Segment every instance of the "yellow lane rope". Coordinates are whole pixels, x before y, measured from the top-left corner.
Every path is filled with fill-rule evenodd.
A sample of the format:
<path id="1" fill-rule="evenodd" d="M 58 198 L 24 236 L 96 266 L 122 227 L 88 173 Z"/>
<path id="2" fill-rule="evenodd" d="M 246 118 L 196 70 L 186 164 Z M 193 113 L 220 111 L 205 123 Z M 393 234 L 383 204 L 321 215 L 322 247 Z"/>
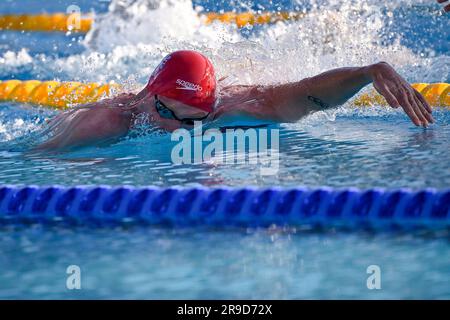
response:
<path id="1" fill-rule="evenodd" d="M 205 23 L 209 24 L 215 21 L 217 21 L 228 24 L 232 24 L 233 23 L 237 25 L 237 27 L 241 28 L 247 25 L 251 25 L 266 24 L 273 23 L 279 21 L 298 20 L 304 17 L 307 14 L 300 12 L 268 12 L 256 13 L 248 12 L 240 13 L 228 12 L 223 13 L 209 13 L 203 14 L 205 17 Z"/>
<path id="2" fill-rule="evenodd" d="M 78 13 L 72 14 L 58 13 L 54 14 L 18 15 L 4 15 L 0 16 L 0 30 L 31 31 L 53 31 L 66 32 L 71 30 L 76 32 L 85 33 L 89 31 L 93 23 L 93 18 L 90 16 L 83 16 Z M 278 21 L 297 20 L 305 16 L 305 14 L 300 12 L 277 12 L 273 13 L 269 12 L 256 13 L 248 12 L 240 13 L 226 12 L 224 13 L 206 13 L 200 14 L 205 24 L 209 24 L 217 21 L 228 24 L 234 23 L 240 28 L 248 25 L 252 25 L 273 23 Z"/>
<path id="3" fill-rule="evenodd" d="M 21 81 L 17 80 L 9 80 L 7 81 L 0 81 L 0 101 L 8 101 L 35 104 L 60 109 L 66 108 L 75 104 L 82 104 L 97 101 L 111 94 L 114 89 L 118 89 L 118 85 L 112 85 L 106 84 L 102 85 L 95 83 L 89 83 L 85 84 L 78 82 L 36 81 L 38 80 Z"/>
<path id="4" fill-rule="evenodd" d="M 0 30 L 29 31 L 53 31 L 66 32 L 70 30 L 82 33 L 86 33 L 90 30 L 93 21 L 92 17 L 83 17 L 78 14 L 69 15 L 62 13 L 58 13 L 54 14 L 21 15 L 4 15 L 0 16 Z"/>
<path id="5" fill-rule="evenodd" d="M 67 82 L 45 81 L 30 80 L 26 81 L 11 80 L 0 81 L 0 101 L 6 101 L 27 103 L 45 106 L 53 108 L 62 109 L 72 105 L 93 102 L 97 101 L 109 95 L 115 90 L 120 90 L 119 85 L 113 84 L 112 85 L 106 84 L 89 83 L 85 84 L 78 82 Z M 443 106 L 450 107 L 450 84 L 444 83 L 436 83 L 432 84 L 424 83 L 411 84 L 416 89 L 424 96 L 431 106 Z M 386 105 L 386 102 L 381 95 L 374 93 L 367 93 L 359 96 L 353 100 L 353 104 L 357 106 Z"/>
<path id="6" fill-rule="evenodd" d="M 411 85 L 423 95 L 426 100 L 430 105 L 434 107 L 439 106 L 446 107 L 450 107 L 450 83 L 415 83 Z M 387 104 L 386 100 L 379 94 L 374 91 L 359 95 L 355 100 L 354 98 L 353 104 L 357 106 L 362 106 L 381 105 L 386 106 Z"/>

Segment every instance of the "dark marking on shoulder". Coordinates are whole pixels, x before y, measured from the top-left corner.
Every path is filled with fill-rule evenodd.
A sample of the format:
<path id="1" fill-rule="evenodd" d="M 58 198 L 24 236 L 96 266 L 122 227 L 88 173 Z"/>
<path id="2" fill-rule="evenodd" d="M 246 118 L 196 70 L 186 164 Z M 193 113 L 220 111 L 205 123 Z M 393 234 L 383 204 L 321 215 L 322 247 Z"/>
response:
<path id="1" fill-rule="evenodd" d="M 312 101 L 314 103 L 322 108 L 324 108 L 325 109 L 330 107 L 330 106 L 318 98 L 312 96 L 308 96 L 308 100 Z"/>

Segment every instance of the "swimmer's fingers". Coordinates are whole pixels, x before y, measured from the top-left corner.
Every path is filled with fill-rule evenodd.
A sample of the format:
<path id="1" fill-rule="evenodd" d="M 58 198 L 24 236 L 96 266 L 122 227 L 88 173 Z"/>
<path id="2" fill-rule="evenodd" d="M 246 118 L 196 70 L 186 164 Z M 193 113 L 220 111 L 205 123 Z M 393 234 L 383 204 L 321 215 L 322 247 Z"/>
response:
<path id="1" fill-rule="evenodd" d="M 431 109 L 426 101 L 415 89 L 410 86 L 409 85 L 408 96 L 411 103 L 415 108 L 416 114 L 422 117 L 422 124 L 425 126 L 429 125 L 429 124 L 434 122 L 434 120 L 431 114 Z"/>
<path id="2" fill-rule="evenodd" d="M 421 102 L 424 107 L 430 114 L 432 113 L 432 109 L 428 102 L 426 100 L 421 93 L 414 89 L 415 94 L 417 97 Z"/>
<path id="3" fill-rule="evenodd" d="M 413 91 L 407 91 L 407 95 L 409 103 L 412 107 L 414 112 L 419 119 L 422 126 L 427 127 L 429 124 L 429 120 L 428 120 L 426 115 L 430 114 L 421 106 L 421 102 L 418 100 Z"/>
<path id="4" fill-rule="evenodd" d="M 391 107 L 396 108 L 400 107 L 400 104 L 397 99 L 394 95 L 385 84 L 384 85 L 383 83 L 376 86 L 377 91 L 382 95 L 383 95 L 387 102 Z"/>
<path id="5" fill-rule="evenodd" d="M 405 112 L 411 120 L 416 126 L 420 126 L 422 123 L 415 111 L 415 109 L 411 104 L 406 94 L 405 93 L 398 99 L 400 103 L 400 104 Z"/>
<path id="6" fill-rule="evenodd" d="M 417 100 L 413 90 L 405 86 L 400 85 L 398 89 L 394 91 L 385 84 L 383 83 L 376 87 L 382 95 L 383 95 L 390 106 L 394 108 L 402 107 L 405 112 L 411 120 L 416 126 L 421 126 L 419 125 L 427 126 L 429 121 L 424 113 L 428 114 L 427 110 L 422 110 L 420 106 L 421 102 Z"/>
<path id="7" fill-rule="evenodd" d="M 415 97 L 418 102 L 418 104 L 421 108 L 424 115 L 430 123 L 434 123 L 435 121 L 432 115 L 432 110 L 430 106 L 423 96 L 416 90 L 414 90 Z"/>

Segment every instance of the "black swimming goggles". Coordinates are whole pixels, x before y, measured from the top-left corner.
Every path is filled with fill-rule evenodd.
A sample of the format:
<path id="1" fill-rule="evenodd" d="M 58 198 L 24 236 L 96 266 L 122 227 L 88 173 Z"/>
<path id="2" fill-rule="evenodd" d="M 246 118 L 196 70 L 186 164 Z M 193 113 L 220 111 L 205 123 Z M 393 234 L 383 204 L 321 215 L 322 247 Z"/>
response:
<path id="1" fill-rule="evenodd" d="M 183 123 L 184 124 L 190 125 L 194 125 L 194 121 L 201 121 L 208 117 L 209 113 L 203 117 L 199 118 L 185 118 L 181 119 L 177 117 L 173 111 L 168 108 L 167 107 L 163 102 L 158 99 L 157 95 L 155 95 L 155 107 L 159 115 L 163 118 L 168 119 L 177 120 Z"/>

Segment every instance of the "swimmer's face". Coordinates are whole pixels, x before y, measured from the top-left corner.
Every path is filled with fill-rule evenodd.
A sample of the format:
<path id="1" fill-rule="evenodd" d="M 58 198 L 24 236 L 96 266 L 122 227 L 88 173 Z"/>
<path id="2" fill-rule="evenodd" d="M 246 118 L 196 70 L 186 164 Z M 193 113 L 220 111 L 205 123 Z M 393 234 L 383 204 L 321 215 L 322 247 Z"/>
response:
<path id="1" fill-rule="evenodd" d="M 194 125 L 194 121 L 200 121 L 204 120 L 208 117 L 209 113 L 200 109 L 190 106 L 169 98 L 151 93 L 146 90 L 142 90 L 136 97 L 136 102 L 134 107 L 137 113 L 144 112 L 150 115 L 153 122 L 170 131 L 174 130 L 181 127 L 185 127 L 190 128 Z"/>
<path id="2" fill-rule="evenodd" d="M 200 119 L 205 118 L 208 114 L 208 112 L 199 109 L 185 104 L 175 100 L 162 96 L 158 96 L 158 99 L 162 102 L 164 106 L 172 111 L 178 119 Z"/>

